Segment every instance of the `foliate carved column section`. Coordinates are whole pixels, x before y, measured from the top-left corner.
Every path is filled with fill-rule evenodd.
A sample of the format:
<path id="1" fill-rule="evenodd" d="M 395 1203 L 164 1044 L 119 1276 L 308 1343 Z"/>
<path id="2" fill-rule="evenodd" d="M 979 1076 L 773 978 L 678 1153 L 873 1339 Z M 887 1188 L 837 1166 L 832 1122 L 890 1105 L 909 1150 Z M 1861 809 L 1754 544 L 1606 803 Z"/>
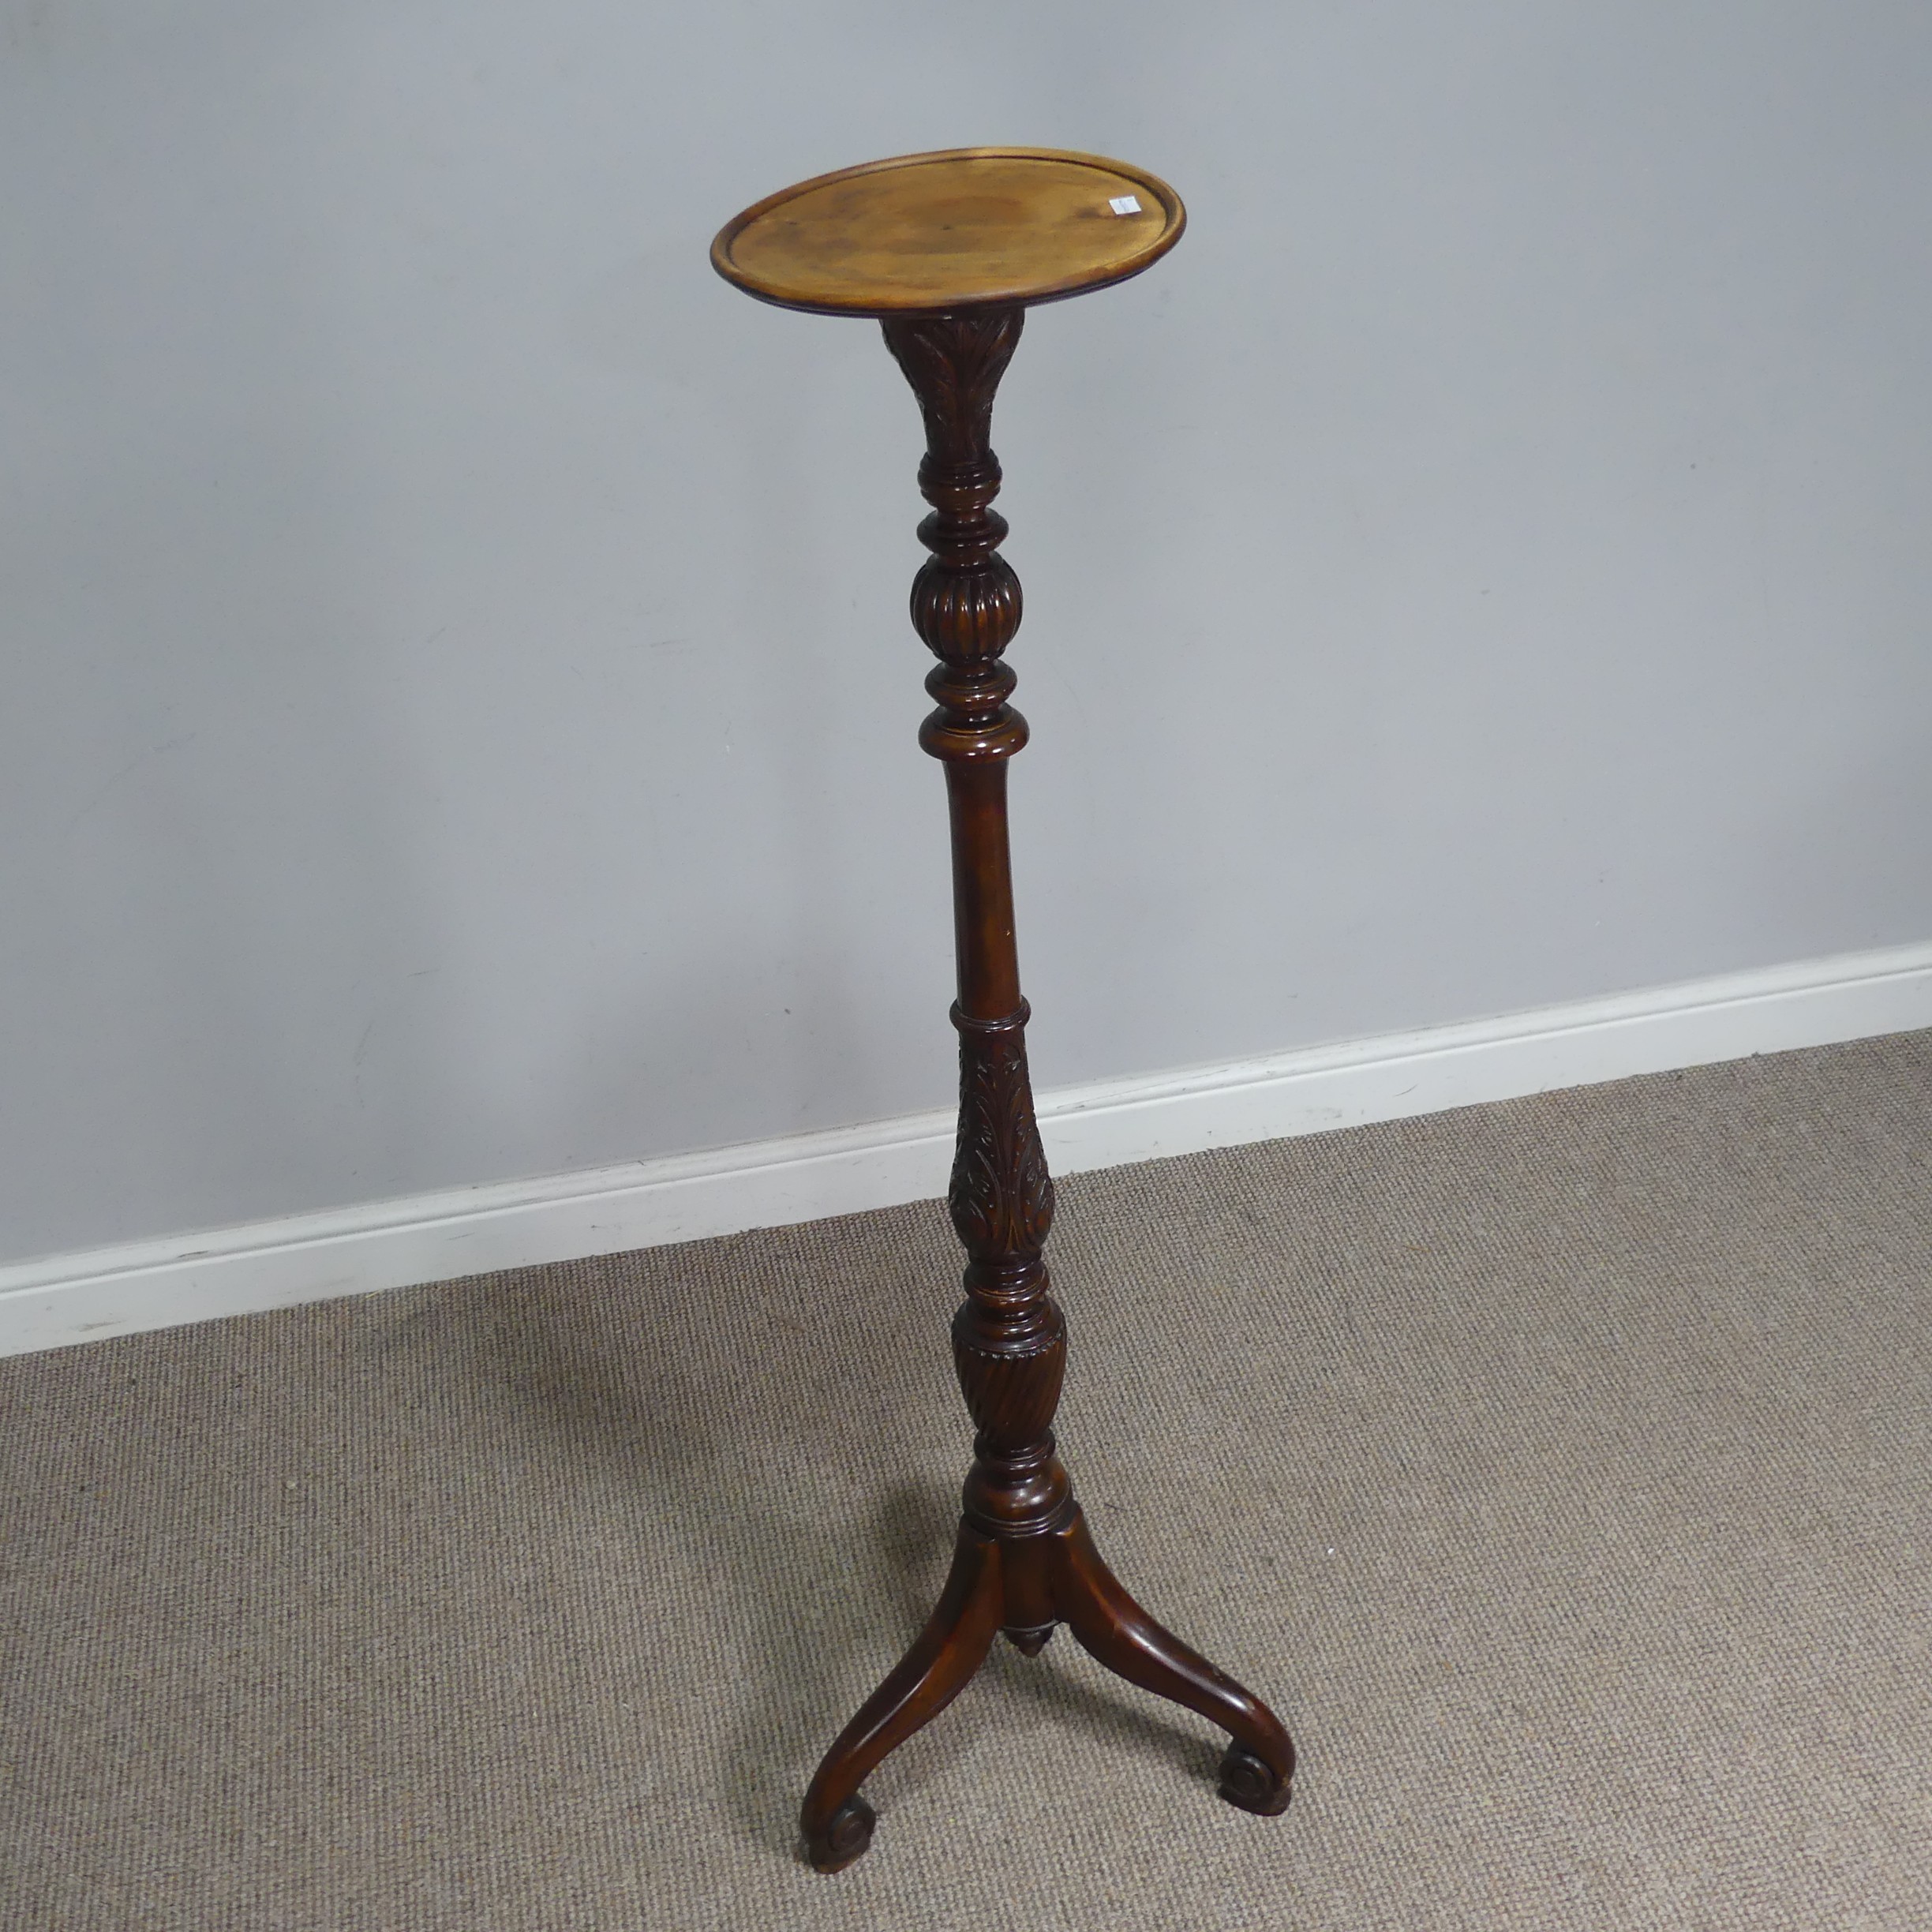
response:
<path id="1" fill-rule="evenodd" d="M 968 1297 L 957 1314 L 953 1331 L 956 1369 L 977 1431 L 975 1465 L 965 1487 L 965 1512 L 983 1530 L 1011 1535 L 1058 1526 L 1072 1508 L 1070 1492 L 1050 1429 L 1064 1380 L 1067 1335 L 1040 1255 L 1054 1216 L 1054 1195 L 1035 1118 L 1024 1047 L 1024 1001 L 1005 1020 L 975 1020 L 955 1006 L 952 1017 L 960 1034 L 961 1110 L 948 1203 L 954 1226 L 970 1257 L 964 1282 Z"/>
<path id="2" fill-rule="evenodd" d="M 975 1265 L 987 1277 L 982 1284 L 996 1307 L 1002 1301 L 994 1276 L 1005 1270 L 1023 1272 L 1028 1262 L 1036 1264 L 1051 1224 L 1055 1198 L 1035 1115 L 1023 1032 L 1031 1010 L 1023 1000 L 1016 1013 L 995 1021 L 970 1019 L 956 1005 L 952 1017 L 960 1034 L 961 1109 L 948 1203 L 954 1227 Z"/>
<path id="3" fill-rule="evenodd" d="M 914 580 L 910 606 L 913 627 L 940 661 L 926 683 L 939 707 L 921 728 L 921 743 L 931 754 L 949 761 L 1009 758 L 1027 742 L 1025 721 L 1006 703 L 1016 680 L 999 659 L 1021 622 L 1022 601 L 1019 580 L 998 551 L 1009 526 L 990 507 L 1002 476 L 990 443 L 990 417 L 997 388 L 1019 340 L 1024 312 L 1017 309 L 953 315 L 888 318 L 882 324 L 886 342 L 917 396 L 926 425 L 927 449 L 919 470 L 919 489 L 934 509 L 919 526 L 919 539 L 934 554 Z"/>
<path id="4" fill-rule="evenodd" d="M 990 458 L 989 428 L 996 389 L 1017 346 L 1024 320 L 1024 309 L 1013 308 L 885 317 L 881 323 L 887 345 L 916 395 L 926 423 L 930 462 L 961 468 Z"/>

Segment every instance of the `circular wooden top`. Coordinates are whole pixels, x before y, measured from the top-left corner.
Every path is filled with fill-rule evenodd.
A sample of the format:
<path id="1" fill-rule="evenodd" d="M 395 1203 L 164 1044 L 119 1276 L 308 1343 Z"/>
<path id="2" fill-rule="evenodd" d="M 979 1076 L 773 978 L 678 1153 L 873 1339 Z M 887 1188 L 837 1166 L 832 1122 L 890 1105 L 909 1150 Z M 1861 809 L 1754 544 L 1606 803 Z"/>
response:
<path id="1" fill-rule="evenodd" d="M 738 215 L 712 244 L 712 263 L 726 279 L 767 302 L 818 313 L 878 316 L 1036 304 L 1110 285 L 1144 270 L 1179 240 L 1186 218 L 1178 196 L 1157 177 L 1118 162 L 1061 150 L 987 148 L 911 155 L 844 170 L 789 187 Z"/>

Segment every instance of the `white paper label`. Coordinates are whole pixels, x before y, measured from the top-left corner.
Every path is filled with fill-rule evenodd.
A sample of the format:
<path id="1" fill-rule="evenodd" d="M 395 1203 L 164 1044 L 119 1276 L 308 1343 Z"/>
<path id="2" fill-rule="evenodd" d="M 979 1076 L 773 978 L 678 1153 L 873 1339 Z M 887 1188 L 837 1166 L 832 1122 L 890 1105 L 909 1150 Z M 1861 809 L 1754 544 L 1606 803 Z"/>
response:
<path id="1" fill-rule="evenodd" d="M 1140 205 L 1136 197 L 1131 194 L 1110 199 L 1109 205 L 1113 212 L 1118 215 L 1134 215 L 1141 212 Z"/>

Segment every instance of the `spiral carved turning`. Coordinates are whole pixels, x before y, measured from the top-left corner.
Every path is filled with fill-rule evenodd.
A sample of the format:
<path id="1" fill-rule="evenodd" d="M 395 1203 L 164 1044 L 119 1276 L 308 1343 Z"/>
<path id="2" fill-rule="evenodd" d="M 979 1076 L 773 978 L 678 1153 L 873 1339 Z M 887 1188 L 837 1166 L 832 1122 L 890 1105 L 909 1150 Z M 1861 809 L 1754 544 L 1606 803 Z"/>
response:
<path id="1" fill-rule="evenodd" d="M 915 581 L 910 601 L 913 627 L 937 656 L 977 666 L 979 661 L 998 657 L 1017 632 L 1023 609 L 1019 578 L 996 552 L 982 563 L 961 567 L 933 558 L 923 567 Z"/>

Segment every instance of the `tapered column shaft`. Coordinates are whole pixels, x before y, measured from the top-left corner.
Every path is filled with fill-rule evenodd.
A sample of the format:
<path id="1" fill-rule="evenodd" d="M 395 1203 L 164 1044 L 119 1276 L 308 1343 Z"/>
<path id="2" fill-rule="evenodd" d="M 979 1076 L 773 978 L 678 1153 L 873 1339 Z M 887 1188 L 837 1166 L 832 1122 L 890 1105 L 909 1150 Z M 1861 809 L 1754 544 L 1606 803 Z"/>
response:
<path id="1" fill-rule="evenodd" d="M 1007 826 L 1005 767 L 1003 759 L 949 764 L 946 770 L 952 833 L 956 958 L 960 1010 L 969 1017 L 994 1020 L 1017 1011 L 1020 1002 Z"/>

